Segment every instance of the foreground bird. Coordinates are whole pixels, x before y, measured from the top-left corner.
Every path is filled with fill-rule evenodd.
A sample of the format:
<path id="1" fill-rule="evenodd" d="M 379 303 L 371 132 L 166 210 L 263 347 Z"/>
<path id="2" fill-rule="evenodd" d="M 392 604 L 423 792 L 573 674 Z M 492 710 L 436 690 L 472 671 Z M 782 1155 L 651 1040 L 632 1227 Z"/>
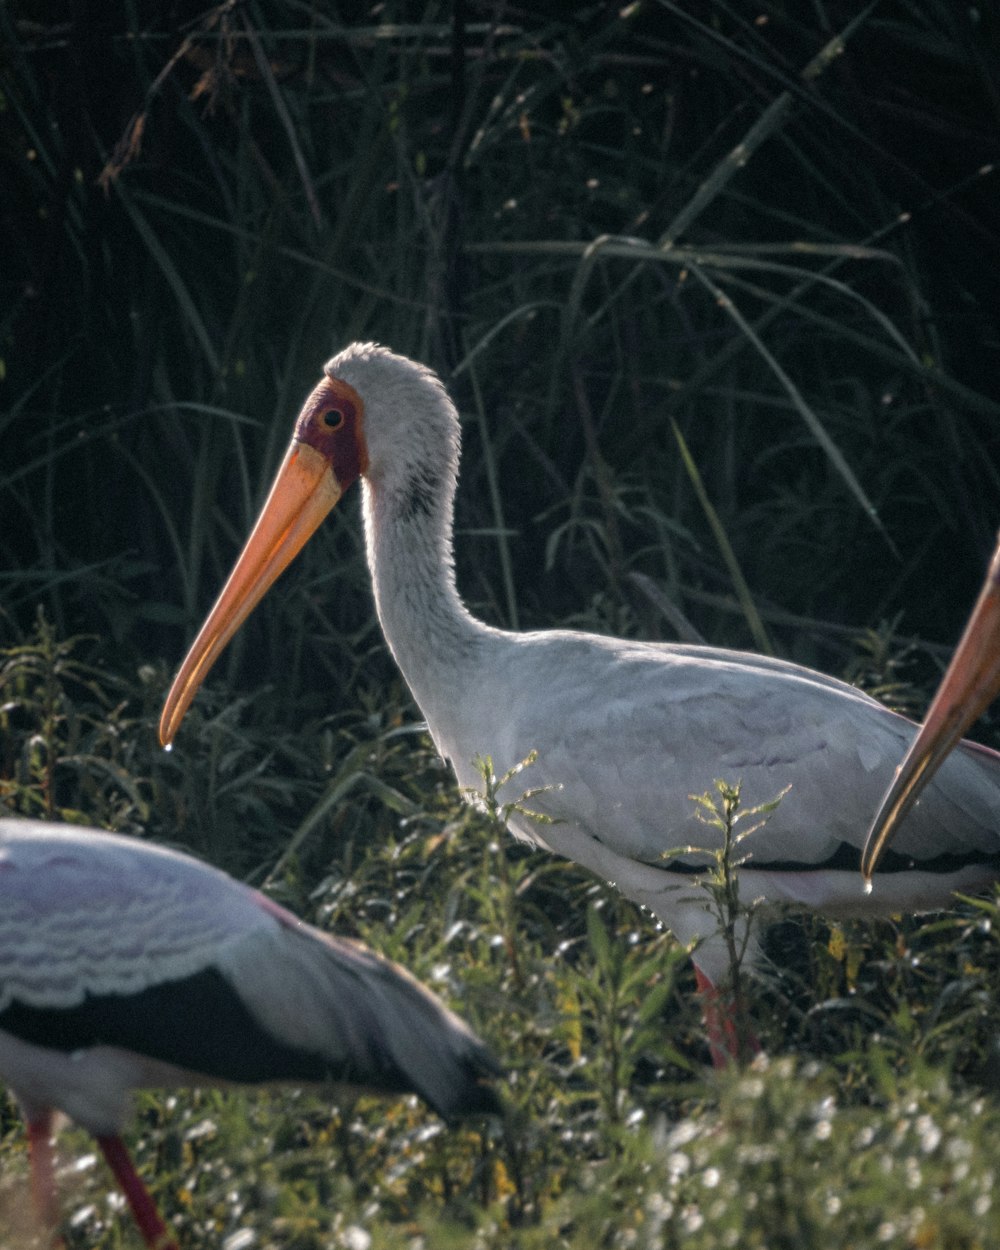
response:
<path id="1" fill-rule="evenodd" d="M 536 791 L 529 805 L 553 821 L 542 826 L 514 808 L 508 821 L 515 835 L 584 865 L 656 915 L 684 944 L 700 942 L 693 955 L 701 986 L 718 986 L 728 972 L 728 954 L 698 875 L 707 857 L 689 849 L 718 845 L 718 833 L 696 820 L 690 795 L 705 793 L 716 778 L 741 783 L 744 806 L 765 802 L 792 786 L 770 819 L 742 844 L 741 891 L 744 902 L 791 903 L 832 915 L 873 914 L 946 905 L 954 890 L 974 891 L 1000 875 L 995 832 L 1000 814 L 1000 755 L 962 752 L 948 762 L 904 833 L 876 896 L 866 896 L 857 870 L 864 829 L 914 726 L 846 683 L 780 660 L 702 646 L 643 643 L 564 630 L 514 634 L 472 618 L 456 592 L 452 555 L 453 503 L 458 469 L 459 423 L 455 407 L 432 371 L 376 345 L 354 344 L 332 359 L 297 419 L 292 441 L 254 530 L 169 691 L 159 727 L 162 743 L 170 743 L 199 685 L 222 648 L 352 482 L 360 476 L 368 557 L 381 627 L 438 746 L 464 787 L 482 788 L 476 757 L 491 757 L 498 777 L 536 751 L 537 760 L 500 794 L 502 803 L 517 799 L 521 786 Z"/>
<path id="2" fill-rule="evenodd" d="M 443 1117 L 498 1111 L 498 1098 L 488 1079 L 497 1072 L 483 1045 L 458 1018 L 401 968 L 353 942 L 336 939 L 304 923 L 262 895 L 186 855 L 98 830 L 0 818 L 0 1077 L 16 1095 L 28 1125 L 35 1207 L 48 1228 L 56 1223 L 50 1140 L 60 1111 L 94 1134 L 132 1209 L 146 1244 L 156 1250 L 177 1250 L 119 1135 L 127 1115 L 129 1091 L 136 1088 L 271 1083 L 323 1083 L 350 1090 L 394 1093 L 415 1090 Z"/>
<path id="3" fill-rule="evenodd" d="M 881 856 L 896 835 L 901 823 L 950 752 L 957 746 L 963 734 L 981 715 L 1000 692 L 1000 544 L 999 540 L 982 588 L 958 646 L 937 691 L 918 735 L 912 742 L 876 814 L 863 849 L 861 869 L 865 880 L 869 882 Z M 977 748 L 988 756 L 994 754 L 986 747 Z"/>

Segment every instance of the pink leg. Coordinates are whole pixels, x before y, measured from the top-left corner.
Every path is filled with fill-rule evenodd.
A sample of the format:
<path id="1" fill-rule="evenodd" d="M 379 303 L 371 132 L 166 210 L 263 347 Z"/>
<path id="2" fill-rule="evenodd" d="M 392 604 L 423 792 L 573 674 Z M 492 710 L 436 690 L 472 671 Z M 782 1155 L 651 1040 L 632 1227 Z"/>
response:
<path id="1" fill-rule="evenodd" d="M 137 1173 L 122 1139 L 115 1135 L 103 1135 L 96 1139 L 129 1204 L 138 1227 L 150 1250 L 179 1250 L 178 1244 L 160 1216 L 151 1196 Z"/>
<path id="2" fill-rule="evenodd" d="M 719 1069 L 725 1068 L 734 1061 L 759 1052 L 760 1045 L 752 1031 L 748 1031 L 741 1048 L 739 1035 L 733 1015 L 733 1004 L 695 964 L 696 984 L 703 1003 L 703 1015 L 713 1066 Z"/>
<path id="3" fill-rule="evenodd" d="M 53 1116 L 51 1111 L 46 1111 L 39 1117 L 28 1121 L 27 1129 L 31 1170 L 31 1185 L 32 1199 L 38 1220 L 49 1233 L 55 1228 L 58 1221 L 58 1208 L 54 1180 L 52 1157 L 52 1130 Z"/>

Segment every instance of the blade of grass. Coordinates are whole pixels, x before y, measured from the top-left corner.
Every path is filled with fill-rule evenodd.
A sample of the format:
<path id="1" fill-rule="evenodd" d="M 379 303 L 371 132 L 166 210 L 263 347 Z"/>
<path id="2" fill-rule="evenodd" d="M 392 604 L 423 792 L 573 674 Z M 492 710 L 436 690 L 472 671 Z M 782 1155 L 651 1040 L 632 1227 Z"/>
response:
<path id="1" fill-rule="evenodd" d="M 686 471 L 704 512 L 732 581 L 746 621 L 759 649 L 768 656 L 775 654 L 767 632 L 756 606 L 724 527 L 706 491 L 701 475 L 675 420 L 671 417 L 671 426 L 681 454 Z"/>
<path id="2" fill-rule="evenodd" d="M 882 536 L 895 556 L 899 554 L 890 536 L 882 524 L 875 507 L 843 455 L 799 390 L 732 301 L 697 265 L 692 265 L 689 270 L 713 296 L 718 306 L 729 315 L 775 376 L 807 426 L 869 518 Z"/>
<path id="3" fill-rule="evenodd" d="M 197 303 L 180 272 L 144 215 L 140 212 L 130 191 L 125 187 L 120 179 L 115 179 L 111 184 L 130 219 L 154 261 L 161 271 L 176 299 L 185 319 L 201 349 L 212 373 L 217 374 L 220 370 L 220 361 L 211 338 L 198 311 Z"/>

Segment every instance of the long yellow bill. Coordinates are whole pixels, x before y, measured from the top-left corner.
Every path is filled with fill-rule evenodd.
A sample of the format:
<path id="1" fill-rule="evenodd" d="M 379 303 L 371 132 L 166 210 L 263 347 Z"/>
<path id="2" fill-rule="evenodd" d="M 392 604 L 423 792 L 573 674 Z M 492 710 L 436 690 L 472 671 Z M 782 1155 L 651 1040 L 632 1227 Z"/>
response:
<path id="1" fill-rule="evenodd" d="M 343 490 L 332 469 L 329 458 L 307 444 L 293 438 L 256 523 L 224 587 L 183 662 L 168 693 L 160 719 L 159 738 L 164 747 L 172 741 L 195 694 L 220 653 L 275 580 L 293 560 L 341 496 Z"/>
<path id="2" fill-rule="evenodd" d="M 980 716 L 1000 691 L 1000 545 L 999 541 L 985 582 L 962 637 L 932 702 L 920 731 L 907 752 L 884 798 L 866 839 L 861 862 L 863 877 L 869 882 L 881 855 L 891 841 L 904 817 L 934 773 L 964 733 Z"/>

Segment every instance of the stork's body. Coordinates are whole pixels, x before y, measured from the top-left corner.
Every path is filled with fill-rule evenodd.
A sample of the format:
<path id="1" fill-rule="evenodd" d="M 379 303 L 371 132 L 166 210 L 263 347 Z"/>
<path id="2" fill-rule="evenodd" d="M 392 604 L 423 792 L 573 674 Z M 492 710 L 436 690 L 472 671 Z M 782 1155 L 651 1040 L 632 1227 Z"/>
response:
<path id="1" fill-rule="evenodd" d="M 1000 874 L 1000 755 L 963 749 L 940 773 L 917 819 L 901 834 L 893 867 L 873 896 L 865 895 L 857 869 L 864 829 L 914 727 L 853 687 L 792 663 L 706 647 L 635 642 L 568 631 L 514 633 L 490 627 L 470 616 L 456 592 L 452 563 L 452 516 L 460 438 L 457 413 L 433 372 L 373 345 L 353 345 L 332 360 L 298 419 L 291 447 L 245 550 L 177 676 L 161 721 L 161 738 L 169 742 L 205 672 L 241 622 L 355 477 L 362 477 L 367 550 L 379 616 L 386 638 L 441 751 L 464 786 L 481 786 L 474 758 L 491 756 L 498 777 L 535 751 L 537 761 L 511 781 L 501 800 L 517 799 L 519 789 L 540 790 L 528 806 L 553 819 L 544 826 L 513 813 L 512 832 L 584 865 L 654 912 L 683 942 L 704 939 L 693 957 L 705 979 L 718 984 L 727 967 L 707 898 L 691 873 L 705 855 L 668 856 L 682 846 L 710 847 L 714 831 L 696 820 L 690 795 L 704 793 L 717 778 L 740 783 L 746 806 L 769 800 L 791 787 L 770 820 L 743 844 L 742 898 L 797 904 L 829 914 L 870 914 L 945 904 L 955 889 L 974 890 Z"/>
<path id="2" fill-rule="evenodd" d="M 1000 845 L 1000 757 L 962 751 L 899 839 L 890 869 L 880 877 L 877 896 L 866 895 L 857 868 L 867 819 L 913 731 L 910 723 L 850 686 L 758 657 L 706 648 L 661 646 L 557 632 L 492 638 L 479 659 L 455 674 L 453 709 L 442 725 L 424 705 L 434 741 L 463 786 L 482 789 L 482 777 L 467 754 L 469 742 L 492 757 L 498 777 L 533 751 L 537 761 L 514 778 L 499 798 L 510 802 L 522 789 L 542 787 L 525 806 L 552 819 L 543 825 L 515 812 L 509 821 L 513 832 L 588 868 L 655 913 L 684 943 L 702 939 L 693 959 L 706 978 L 717 985 L 728 968 L 708 896 L 690 869 L 707 855 L 663 856 L 681 847 L 718 847 L 718 835 L 697 818 L 691 795 L 709 791 L 715 778 L 740 783 L 743 804 L 756 806 L 791 786 L 765 824 L 741 846 L 741 898 L 795 904 L 835 917 L 945 906 L 955 890 L 974 891 L 998 876 Z"/>
<path id="3" fill-rule="evenodd" d="M 445 1116 L 497 1109 L 496 1095 L 485 1080 L 495 1070 L 482 1045 L 463 1024 L 403 970 L 355 943 L 330 937 L 217 870 L 171 850 L 89 829 L 2 818 L 0 825 L 0 1078 L 17 1095 L 29 1127 L 37 1202 L 47 1220 L 53 1219 L 49 1146 L 55 1111 L 64 1113 L 95 1135 L 124 1189 L 148 1244 L 173 1245 L 120 1140 L 132 1089 L 154 1086 L 313 1083 L 393 1093 L 414 1090 Z"/>

